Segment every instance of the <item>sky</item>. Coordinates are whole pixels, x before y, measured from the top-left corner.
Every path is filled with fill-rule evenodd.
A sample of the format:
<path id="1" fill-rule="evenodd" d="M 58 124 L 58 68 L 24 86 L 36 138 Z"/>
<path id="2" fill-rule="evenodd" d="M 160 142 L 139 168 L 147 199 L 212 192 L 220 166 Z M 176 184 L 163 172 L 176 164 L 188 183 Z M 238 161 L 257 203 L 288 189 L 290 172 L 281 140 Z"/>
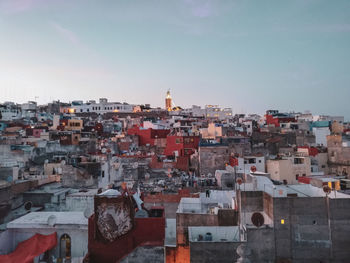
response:
<path id="1" fill-rule="evenodd" d="M 315 114 L 343 115 L 350 121 L 350 8 L 350 0 L 327 1 L 321 0 L 268 0 L 264 1 L 232 0 L 70 0 L 0 0 L 0 102 L 8 101 L 23 102 L 34 100 L 41 104 L 54 100 L 68 101 L 97 99 L 103 97 L 113 101 L 141 104 L 149 103 L 153 106 L 164 106 L 166 91 L 170 89 L 175 105 L 186 107 L 196 105 L 217 104 L 223 107 L 232 107 L 234 113 L 263 113 L 268 109 L 277 109 L 281 111 L 310 111 Z"/>

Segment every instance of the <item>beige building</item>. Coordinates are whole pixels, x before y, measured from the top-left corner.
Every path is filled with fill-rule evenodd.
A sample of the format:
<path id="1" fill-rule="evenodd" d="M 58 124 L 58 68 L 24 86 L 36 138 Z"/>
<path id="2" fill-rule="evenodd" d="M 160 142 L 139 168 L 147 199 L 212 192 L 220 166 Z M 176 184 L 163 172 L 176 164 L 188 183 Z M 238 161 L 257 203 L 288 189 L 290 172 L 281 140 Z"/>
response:
<path id="1" fill-rule="evenodd" d="M 274 180 L 286 182 L 289 184 L 298 184 L 298 176 L 310 176 L 311 172 L 311 162 L 309 157 L 291 156 L 293 157 L 284 157 L 281 159 L 268 160 L 266 164 L 267 166 L 267 173 L 271 174 L 271 179 Z"/>
<path id="2" fill-rule="evenodd" d="M 209 123 L 207 128 L 200 129 L 201 134 L 203 139 L 216 139 L 218 137 L 222 137 L 222 127 L 220 126 L 218 126 L 214 123 Z"/>
<path id="3" fill-rule="evenodd" d="M 75 119 L 69 119 L 68 121 L 68 125 L 66 126 L 66 130 L 78 131 L 82 130 L 83 126 L 83 120 Z"/>
<path id="4" fill-rule="evenodd" d="M 346 175 L 349 179 L 350 171 L 350 137 L 345 135 L 337 135 L 333 134 L 328 136 L 327 137 L 328 156 L 329 162 L 329 169 L 331 174 L 342 175 Z"/>

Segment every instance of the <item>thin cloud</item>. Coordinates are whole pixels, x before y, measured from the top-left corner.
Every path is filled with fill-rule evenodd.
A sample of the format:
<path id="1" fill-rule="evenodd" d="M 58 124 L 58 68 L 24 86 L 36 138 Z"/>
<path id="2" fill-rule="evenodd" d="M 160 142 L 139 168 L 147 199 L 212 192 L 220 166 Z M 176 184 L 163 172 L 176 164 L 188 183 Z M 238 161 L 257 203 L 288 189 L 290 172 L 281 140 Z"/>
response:
<path id="1" fill-rule="evenodd" d="M 215 7 L 212 1 L 206 0 L 205 1 L 201 0 L 186 0 L 184 1 L 190 9 L 191 13 L 194 17 L 203 18 L 209 17 L 213 15 L 216 8 Z"/>
<path id="2" fill-rule="evenodd" d="M 51 2 L 52 1 L 38 0 L 4 0 L 0 2 L 0 9 L 3 13 L 10 14 L 15 14 L 25 12 L 39 7 L 45 5 L 49 2 Z"/>
<path id="3" fill-rule="evenodd" d="M 52 27 L 54 28 L 59 35 L 61 35 L 61 37 L 68 41 L 72 44 L 76 46 L 80 46 L 82 45 L 77 35 L 72 31 L 55 22 L 51 22 Z"/>
<path id="4" fill-rule="evenodd" d="M 328 33 L 337 33 L 350 32 L 350 24 L 332 24 L 334 25 L 329 25 L 321 26 L 313 28 L 316 31 Z"/>

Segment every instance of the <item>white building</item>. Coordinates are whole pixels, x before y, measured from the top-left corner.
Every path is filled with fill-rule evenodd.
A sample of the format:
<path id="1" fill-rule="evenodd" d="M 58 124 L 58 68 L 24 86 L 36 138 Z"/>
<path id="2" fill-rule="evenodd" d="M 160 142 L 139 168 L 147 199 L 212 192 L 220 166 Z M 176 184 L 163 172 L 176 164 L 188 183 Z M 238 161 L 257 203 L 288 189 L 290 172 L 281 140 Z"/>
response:
<path id="1" fill-rule="evenodd" d="M 344 123 L 344 116 L 336 116 L 320 115 L 314 115 L 313 118 L 314 123 L 316 121 L 329 121 L 331 122 L 336 121 L 340 123 Z"/>
<path id="2" fill-rule="evenodd" d="M 313 127 L 312 129 L 315 136 L 315 139 L 316 145 L 323 146 L 327 146 L 327 136 L 330 135 L 330 131 L 329 127 Z"/>
<path id="3" fill-rule="evenodd" d="M 199 106 L 193 105 L 192 108 L 184 109 L 180 111 L 182 112 L 178 112 L 174 113 L 177 115 L 182 114 L 188 115 L 194 117 L 203 117 L 217 119 L 221 120 L 230 119 L 232 118 L 232 109 L 230 108 L 220 108 L 219 105 L 206 105 L 204 109 L 203 109 Z"/>
<path id="4" fill-rule="evenodd" d="M 29 102 L 20 105 L 22 114 L 22 118 L 32 118 L 36 117 L 37 107 L 37 103 L 33 101 L 27 101 Z"/>
<path id="5" fill-rule="evenodd" d="M 206 118 L 215 118 L 220 120 L 231 119 L 232 117 L 232 109 L 230 108 L 221 108 L 217 105 L 206 105 L 205 108 L 205 114 Z"/>
<path id="6" fill-rule="evenodd" d="M 18 106 L 11 102 L 5 102 L 5 103 L 0 105 L 0 108 L 1 120 L 8 121 L 17 120 L 15 119 L 20 119 L 22 115 L 21 114 L 21 110 Z"/>
<path id="7" fill-rule="evenodd" d="M 250 173 L 251 170 L 253 166 L 256 168 L 256 171 L 261 172 L 265 172 L 265 157 L 263 156 L 247 156 L 243 158 L 241 157 L 238 158 L 238 165 L 236 168 L 236 172 L 241 173 Z"/>
<path id="8" fill-rule="evenodd" d="M 100 98 L 99 103 L 95 103 L 97 102 L 93 100 L 91 100 L 86 103 L 81 102 L 83 101 L 74 101 L 72 102 L 70 107 L 65 107 L 61 108 L 61 112 L 64 113 L 87 113 L 92 112 L 100 114 L 108 113 L 109 112 L 113 112 L 130 113 L 140 111 L 140 107 L 135 105 L 133 105 L 126 103 L 112 102 L 108 102 L 108 100 L 104 98 Z"/>
<path id="9" fill-rule="evenodd" d="M 71 258 L 71 262 L 79 262 L 88 253 L 88 219 L 84 216 L 83 212 L 32 212 L 7 224 L 7 231 L 0 233 L 0 254 L 8 254 L 14 251 L 19 243 L 32 237 L 37 233 L 45 235 L 53 234 L 55 231 L 57 234 L 57 246 L 50 251 L 51 255 L 56 259 L 60 258 L 64 260 Z M 38 262 L 38 258 L 33 262 Z"/>

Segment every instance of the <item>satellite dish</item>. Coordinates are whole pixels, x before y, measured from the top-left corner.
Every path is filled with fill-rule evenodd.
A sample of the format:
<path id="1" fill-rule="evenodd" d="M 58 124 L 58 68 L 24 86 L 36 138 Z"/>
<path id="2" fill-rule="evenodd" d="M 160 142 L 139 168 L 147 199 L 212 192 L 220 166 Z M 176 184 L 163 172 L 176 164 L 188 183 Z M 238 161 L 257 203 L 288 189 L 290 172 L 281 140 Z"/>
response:
<path id="1" fill-rule="evenodd" d="M 25 203 L 24 206 L 25 210 L 30 211 L 28 210 L 32 210 L 31 209 L 33 205 L 34 204 L 30 201 L 29 201 Z"/>
<path id="2" fill-rule="evenodd" d="M 240 185 L 244 182 L 243 181 L 242 178 L 237 178 L 236 181 L 237 184 Z"/>
<path id="3" fill-rule="evenodd" d="M 106 148 L 102 148 L 101 152 L 104 154 L 107 152 Z"/>
<path id="4" fill-rule="evenodd" d="M 251 170 L 252 173 L 255 173 L 257 170 L 256 166 L 252 166 L 250 170 Z"/>
<path id="5" fill-rule="evenodd" d="M 64 161 L 63 159 L 61 162 L 61 165 L 65 165 L 66 163 L 65 159 Z"/>
<path id="6" fill-rule="evenodd" d="M 259 228 L 260 227 L 264 224 L 264 217 L 261 213 L 257 212 L 253 213 L 253 214 L 251 218 L 251 222 L 252 220 L 253 225 Z"/>
<path id="7" fill-rule="evenodd" d="M 134 162 L 132 166 L 134 169 L 137 169 L 139 165 L 139 163 L 138 162 Z"/>
<path id="8" fill-rule="evenodd" d="M 50 163 L 49 162 L 49 160 L 47 159 L 43 162 L 46 164 Z"/>
<path id="9" fill-rule="evenodd" d="M 50 215 L 47 220 L 47 224 L 52 227 L 56 224 L 57 220 L 57 217 L 54 215 Z"/>
<path id="10" fill-rule="evenodd" d="M 323 185 L 323 190 L 326 194 L 327 195 L 331 193 L 332 189 L 327 185 L 325 185 L 324 187 Z"/>
<path id="11" fill-rule="evenodd" d="M 84 217 L 88 219 L 95 213 L 93 212 L 89 207 L 85 209 L 84 212 Z"/>

